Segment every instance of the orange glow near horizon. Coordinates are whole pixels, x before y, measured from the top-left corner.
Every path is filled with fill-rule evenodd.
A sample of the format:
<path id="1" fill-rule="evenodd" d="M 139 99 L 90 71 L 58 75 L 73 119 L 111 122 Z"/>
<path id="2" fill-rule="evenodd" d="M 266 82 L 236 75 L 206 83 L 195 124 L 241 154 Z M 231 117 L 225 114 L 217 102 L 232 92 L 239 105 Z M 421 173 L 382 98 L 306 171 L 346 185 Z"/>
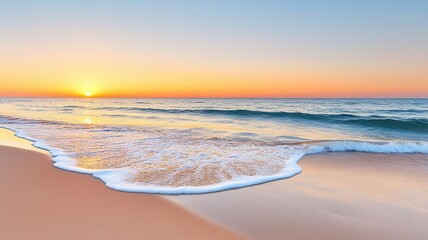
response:
<path id="1" fill-rule="evenodd" d="M 428 97 L 428 73 L 424 67 L 424 63 L 414 64 L 391 63 L 385 62 L 382 67 L 375 67 L 375 63 L 360 64 L 316 61 L 296 58 L 293 64 L 284 64 L 279 61 L 236 62 L 210 58 L 190 59 L 170 59 L 166 56 L 162 58 L 127 58 L 126 53 L 100 49 L 96 56 L 85 58 L 83 54 L 76 58 L 68 51 L 40 56 L 36 53 L 29 54 L 25 58 L 16 56 L 5 59 L 0 58 L 0 66 L 7 66 L 0 69 L 0 97 L 88 97 L 87 92 L 91 97 L 146 98 L 268 98 L 289 97 L 293 98 L 334 97 L 344 98 L 359 97 Z M 89 51 L 84 48 L 81 52 Z"/>
<path id="2" fill-rule="evenodd" d="M 343 84 L 307 87 L 303 84 L 296 84 L 278 83 L 274 81 L 266 81 L 248 84 L 244 81 L 237 81 L 232 84 L 222 83 L 213 83 L 202 84 L 194 83 L 194 85 L 190 82 L 179 82 L 169 87 L 162 88 L 161 84 L 155 84 L 151 85 L 142 83 L 128 84 L 127 87 L 108 88 L 88 90 L 71 91 L 63 87 L 40 89 L 13 89 L 9 88 L 0 90 L 0 97 L 68 97 L 123 98 L 283 98 L 319 98 L 347 98 L 396 97 L 428 97 L 427 90 L 428 86 L 420 85 L 419 89 L 415 87 L 406 89 L 408 91 L 403 91 L 403 87 L 396 86 L 396 87 L 383 88 L 382 86 L 373 86 L 369 89 L 362 86 L 347 86 Z M 110 82 L 109 85 L 115 85 Z"/>
<path id="3" fill-rule="evenodd" d="M 424 75 L 412 76 L 413 84 L 405 84 L 400 75 L 395 73 L 385 74 L 355 74 L 327 73 L 319 71 L 308 72 L 276 72 L 258 71 L 251 69 L 244 74 L 239 72 L 215 73 L 211 72 L 203 73 L 182 72 L 162 73 L 146 71 L 140 72 L 130 71 L 126 74 L 109 71 L 104 74 L 93 74 L 83 77 L 77 77 L 73 74 L 39 75 L 30 73 L 26 76 L 14 76 L 10 74 L 6 76 L 0 72 L 0 96 L 7 97 L 76 97 L 139 98 L 165 98 L 251 98 L 310 97 L 337 97 L 341 98 L 352 97 L 428 97 L 428 81 L 424 81 Z"/>

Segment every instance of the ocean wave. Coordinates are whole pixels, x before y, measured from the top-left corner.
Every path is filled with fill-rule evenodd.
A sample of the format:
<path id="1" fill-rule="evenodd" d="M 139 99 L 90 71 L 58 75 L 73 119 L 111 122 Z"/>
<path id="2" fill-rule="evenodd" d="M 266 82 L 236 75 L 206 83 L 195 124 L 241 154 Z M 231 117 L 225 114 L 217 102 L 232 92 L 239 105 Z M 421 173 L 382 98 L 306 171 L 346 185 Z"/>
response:
<path id="1" fill-rule="evenodd" d="M 284 163 L 283 167 L 280 171 L 273 174 L 259 174 L 251 175 L 251 169 L 244 170 L 244 174 L 250 172 L 250 175 L 246 175 L 234 176 L 230 179 L 224 179 L 216 183 L 210 183 L 206 185 L 191 186 L 185 185 L 170 186 L 142 183 L 138 181 L 129 181 L 129 179 L 139 174 L 137 170 L 133 169 L 115 169 L 91 170 L 76 168 L 76 166 L 70 165 L 71 159 L 67 157 L 57 157 L 55 166 L 67 170 L 90 174 L 100 179 L 110 188 L 121 191 L 174 195 L 181 194 L 203 194 L 251 186 L 268 182 L 292 177 L 303 170 L 297 165 L 298 161 L 306 155 L 323 153 L 328 152 L 341 152 L 352 151 L 374 153 L 428 153 L 428 143 L 406 142 L 373 143 L 369 142 L 341 141 L 327 141 L 314 144 L 304 144 L 292 147 L 293 151 L 287 150 L 288 155 L 284 157 Z M 252 167 L 266 170 L 264 165 L 255 165 Z M 184 167 L 183 172 L 179 173 L 184 173 L 188 169 Z M 207 165 L 207 168 L 215 167 Z M 211 178 L 216 176 L 207 176 Z"/>
<path id="2" fill-rule="evenodd" d="M 385 110 L 381 110 L 382 112 L 391 113 L 428 113 L 428 109 L 389 109 Z"/>
<path id="3" fill-rule="evenodd" d="M 309 121 L 315 121 L 323 123 L 334 123 L 356 125 L 362 126 L 401 130 L 428 133 L 428 118 L 414 118 L 393 117 L 377 115 L 336 114 L 320 114 L 300 112 L 290 112 L 280 111 L 276 112 L 234 109 L 171 109 L 151 108 L 129 107 L 102 107 L 97 110 L 119 110 L 137 112 L 162 113 L 177 114 L 189 114 L 212 115 L 221 115 L 230 117 L 249 118 L 261 118 L 284 119 L 304 120 Z"/>
<path id="4" fill-rule="evenodd" d="M 21 125 L 31 125 L 35 124 L 46 125 L 58 125 L 65 126 L 66 124 L 61 122 L 49 120 L 33 119 L 29 119 L 17 117 L 2 115 L 0 115 L 0 124 L 14 124 L 18 122 Z"/>
<path id="5" fill-rule="evenodd" d="M 290 177 L 300 173 L 301 169 L 297 164 L 300 159 L 306 155 L 333 152 L 353 151 L 375 153 L 428 153 L 428 142 L 374 142 L 352 141 L 334 141 L 300 142 L 293 144 L 285 144 L 267 145 L 249 142 L 236 142 L 219 139 L 213 140 L 202 137 L 198 134 L 199 139 L 182 132 L 154 130 L 144 132 L 148 137 L 135 141 L 131 138 L 128 142 L 116 149 L 114 145 L 109 144 L 112 138 L 105 138 L 106 131 L 97 132 L 92 129 L 86 133 L 102 134 L 100 140 L 94 135 L 89 138 L 90 142 L 100 144 L 92 146 L 87 143 L 82 143 L 82 139 L 75 139 L 83 152 L 91 149 L 95 151 L 84 154 L 74 149 L 64 150 L 54 146 L 53 142 L 41 140 L 30 136 L 24 131 L 10 127 L 5 127 L 16 132 L 17 136 L 32 141 L 34 146 L 50 152 L 54 162 L 54 166 L 66 170 L 89 174 L 102 180 L 109 187 L 120 191 L 165 194 L 200 194 L 244 187 Z M 129 156 L 130 160 L 99 168 L 88 168 L 82 167 L 82 156 L 91 157 L 98 154 L 102 156 L 101 148 L 107 148 L 110 159 L 118 159 L 122 156 Z M 126 128 L 109 127 L 110 132 L 116 135 L 123 131 L 129 134 Z M 58 133 L 60 139 L 69 132 Z M 142 132 L 135 130 L 135 136 L 140 136 Z M 113 143 L 120 145 L 120 137 L 117 141 L 113 139 Z"/>
<path id="6" fill-rule="evenodd" d="M 67 109 L 85 109 L 85 108 L 84 106 L 72 105 L 63 105 L 65 106 L 61 106 L 60 108 Z"/>

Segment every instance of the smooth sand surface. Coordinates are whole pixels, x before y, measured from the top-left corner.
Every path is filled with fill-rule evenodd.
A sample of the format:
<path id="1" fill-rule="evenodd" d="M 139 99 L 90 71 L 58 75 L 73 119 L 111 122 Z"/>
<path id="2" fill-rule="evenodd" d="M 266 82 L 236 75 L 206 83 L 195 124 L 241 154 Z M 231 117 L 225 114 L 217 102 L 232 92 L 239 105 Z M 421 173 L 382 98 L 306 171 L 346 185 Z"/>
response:
<path id="1" fill-rule="evenodd" d="M 14 132 L 8 129 L 0 127 L 0 146 L 10 146 L 34 151 L 42 153 L 49 154 L 46 150 L 40 149 L 33 146 L 32 147 L 32 142 L 22 138 L 16 137 Z"/>
<path id="2" fill-rule="evenodd" d="M 240 239 L 237 235 L 203 219 L 161 197 L 154 195 L 125 193 L 109 189 L 100 181 L 90 176 L 61 170 L 54 168 L 49 155 L 8 146 L 0 146 L 0 239 L 42 239 L 46 240 L 69 239 L 230 239 Z"/>
<path id="3" fill-rule="evenodd" d="M 250 187 L 210 194 L 187 196 L 173 196 L 169 198 L 218 223 L 227 226 L 252 239 L 303 239 L 307 240 L 318 239 L 349 239 L 362 240 L 378 239 L 423 240 L 428 239 L 428 154 L 375 154 L 350 152 L 348 153 L 330 153 L 307 156 L 298 162 L 304 172 L 291 178 Z"/>

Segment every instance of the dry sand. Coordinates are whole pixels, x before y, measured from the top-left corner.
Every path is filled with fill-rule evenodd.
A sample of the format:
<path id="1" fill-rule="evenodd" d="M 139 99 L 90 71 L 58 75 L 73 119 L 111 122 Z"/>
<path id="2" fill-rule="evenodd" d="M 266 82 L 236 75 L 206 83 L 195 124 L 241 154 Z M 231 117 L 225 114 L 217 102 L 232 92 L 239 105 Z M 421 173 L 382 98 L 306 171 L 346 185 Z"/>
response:
<path id="1" fill-rule="evenodd" d="M 42 239 L 46 240 L 69 239 L 230 239 L 240 239 L 237 235 L 203 219 L 161 197 L 154 195 L 125 193 L 109 189 L 100 181 L 88 175 L 68 172 L 54 168 L 48 155 L 30 150 L 26 150 L 8 146 L 0 146 L 0 189 L 1 193 L 0 216 L 0 239 Z"/>
<path id="2" fill-rule="evenodd" d="M 167 198 L 175 201 L 212 220 L 233 229 L 239 233 L 252 239 L 303 239 L 307 240 L 334 239 L 346 239 L 365 240 L 378 239 L 423 240 L 428 239 L 428 154 L 376 154 L 351 152 L 353 153 L 330 153 L 307 156 L 298 162 L 304 172 L 291 178 L 250 187 L 210 194 L 187 196 L 171 196 Z"/>

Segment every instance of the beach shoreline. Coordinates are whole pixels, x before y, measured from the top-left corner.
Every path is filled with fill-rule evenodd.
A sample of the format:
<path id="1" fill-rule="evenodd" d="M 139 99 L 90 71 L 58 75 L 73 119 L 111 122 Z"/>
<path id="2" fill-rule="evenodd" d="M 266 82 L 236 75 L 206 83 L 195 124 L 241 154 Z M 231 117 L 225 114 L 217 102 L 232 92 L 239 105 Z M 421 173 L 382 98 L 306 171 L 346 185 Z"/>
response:
<path id="1" fill-rule="evenodd" d="M 100 181 L 89 175 L 75 173 L 53 168 L 51 159 L 49 155 L 25 149 L 8 146 L 0 146 L 0 188 L 2 199 L 0 206 L 0 238 L 5 239 L 148 239 L 242 239 L 238 235 L 206 220 L 159 196 L 146 194 L 125 193 L 109 189 Z"/>

